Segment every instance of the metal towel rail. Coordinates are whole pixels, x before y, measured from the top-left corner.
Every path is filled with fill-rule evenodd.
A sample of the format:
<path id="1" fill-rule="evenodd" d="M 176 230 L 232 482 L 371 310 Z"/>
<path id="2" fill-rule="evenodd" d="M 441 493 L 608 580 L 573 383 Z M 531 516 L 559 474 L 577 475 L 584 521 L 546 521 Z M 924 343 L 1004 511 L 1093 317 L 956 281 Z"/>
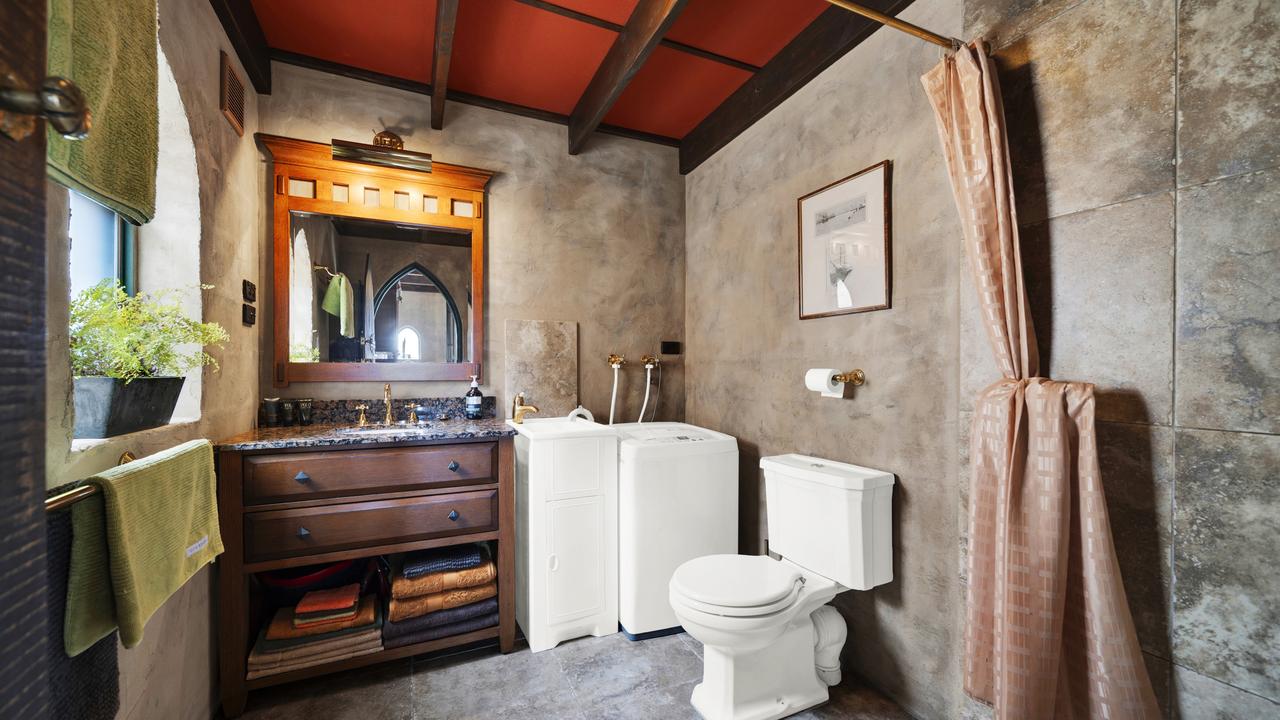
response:
<path id="1" fill-rule="evenodd" d="M 56 495 L 45 500 L 45 509 L 46 513 L 65 509 L 83 499 L 99 492 L 99 488 L 95 485 L 84 484 L 76 487 L 66 492 Z M 132 452 L 126 451 L 119 458 L 118 465 L 122 465 L 137 459 Z"/>

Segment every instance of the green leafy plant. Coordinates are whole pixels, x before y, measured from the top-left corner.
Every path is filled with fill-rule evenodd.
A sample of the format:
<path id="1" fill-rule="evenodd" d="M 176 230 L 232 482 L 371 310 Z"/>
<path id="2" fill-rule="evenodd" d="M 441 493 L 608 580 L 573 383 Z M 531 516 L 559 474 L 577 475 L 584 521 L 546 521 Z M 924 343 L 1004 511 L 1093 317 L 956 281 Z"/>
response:
<path id="1" fill-rule="evenodd" d="M 187 318 L 171 291 L 130 296 L 114 280 L 108 279 L 79 293 L 70 304 L 70 357 L 74 376 L 103 376 L 131 381 L 140 378 L 185 375 L 189 370 L 207 365 L 217 366 L 216 360 L 205 351 L 206 346 L 221 346 L 229 337 L 225 329 L 216 323 L 204 323 Z M 195 351 L 183 352 L 182 346 L 196 345 Z"/>

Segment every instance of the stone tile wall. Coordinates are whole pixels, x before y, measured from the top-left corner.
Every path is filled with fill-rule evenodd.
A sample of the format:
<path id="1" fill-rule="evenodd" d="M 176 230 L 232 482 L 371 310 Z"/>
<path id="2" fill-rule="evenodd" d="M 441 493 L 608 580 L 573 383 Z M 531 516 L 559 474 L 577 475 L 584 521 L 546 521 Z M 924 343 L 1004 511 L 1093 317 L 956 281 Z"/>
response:
<path id="1" fill-rule="evenodd" d="M 1046 376 L 1097 383 L 1098 435 L 1111 516 L 1130 605 L 1161 703 L 1171 716 L 1192 719 L 1280 714 L 1280 573 L 1273 564 L 1280 551 L 1280 311 L 1280 49 L 1280 4 L 1258 0 L 967 0 L 965 36 L 993 38 L 1004 90 L 1020 218 L 1024 263 Z M 961 443 L 965 440 L 973 397 L 995 374 L 976 314 L 971 285 L 962 289 Z"/>

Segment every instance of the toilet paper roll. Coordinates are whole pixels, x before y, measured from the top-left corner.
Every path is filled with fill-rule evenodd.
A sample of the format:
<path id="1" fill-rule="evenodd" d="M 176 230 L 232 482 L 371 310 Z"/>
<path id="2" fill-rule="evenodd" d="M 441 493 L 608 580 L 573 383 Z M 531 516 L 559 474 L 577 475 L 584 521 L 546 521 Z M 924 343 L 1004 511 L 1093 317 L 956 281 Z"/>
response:
<path id="1" fill-rule="evenodd" d="M 838 374 L 837 370 L 830 368 L 815 368 L 807 371 L 805 378 L 805 385 L 810 390 L 819 392 L 825 397 L 843 397 L 844 392 L 842 384 L 834 381 L 833 377 Z"/>

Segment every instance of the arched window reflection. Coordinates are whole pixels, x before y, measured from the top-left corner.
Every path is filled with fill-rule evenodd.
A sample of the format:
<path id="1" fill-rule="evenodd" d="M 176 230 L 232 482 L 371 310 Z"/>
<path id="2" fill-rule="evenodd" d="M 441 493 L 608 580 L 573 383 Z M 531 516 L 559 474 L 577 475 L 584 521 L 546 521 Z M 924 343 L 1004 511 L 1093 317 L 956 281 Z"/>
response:
<path id="1" fill-rule="evenodd" d="M 405 326 L 398 331 L 397 338 L 397 351 L 398 359 L 407 360 L 421 360 L 420 341 L 419 334 L 413 328 Z"/>

